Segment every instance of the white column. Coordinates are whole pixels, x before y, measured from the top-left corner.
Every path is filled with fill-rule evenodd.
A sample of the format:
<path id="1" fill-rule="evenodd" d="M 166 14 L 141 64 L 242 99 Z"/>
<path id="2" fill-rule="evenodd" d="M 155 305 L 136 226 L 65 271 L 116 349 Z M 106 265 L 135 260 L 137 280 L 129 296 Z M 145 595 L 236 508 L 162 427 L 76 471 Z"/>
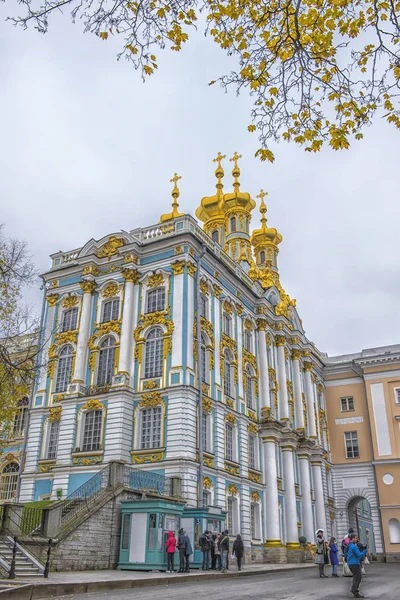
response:
<path id="1" fill-rule="evenodd" d="M 293 389 L 294 396 L 295 418 L 296 430 L 300 432 L 304 432 L 305 428 L 303 406 L 302 397 L 301 380 L 300 365 L 299 361 L 300 355 L 300 350 L 293 350 L 291 358 L 292 358 Z"/>
<path id="2" fill-rule="evenodd" d="M 294 446 L 290 443 L 282 444 L 282 452 L 284 479 L 285 497 L 285 509 L 286 531 L 286 544 L 288 548 L 299 548 L 298 536 L 297 519 L 296 495 L 295 488 L 294 463 Z"/>
<path id="3" fill-rule="evenodd" d="M 132 355 L 133 349 L 133 317 L 135 308 L 134 305 L 134 286 L 138 279 L 138 274 L 136 270 L 125 269 L 123 273 L 125 281 L 124 298 L 124 302 L 120 342 L 120 351 L 118 369 L 118 373 L 126 375 L 128 378 L 128 384 L 131 381 L 133 365 Z"/>
<path id="4" fill-rule="evenodd" d="M 182 276 L 187 278 L 187 298 L 182 298 L 182 303 L 187 302 L 187 352 L 186 363 L 188 368 L 195 371 L 194 356 L 194 333 L 193 335 L 195 296 L 196 295 L 195 284 L 195 274 L 187 269 L 187 273 Z M 189 382 L 189 375 L 187 372 L 187 385 Z M 183 303 L 180 308 L 183 309 Z"/>
<path id="5" fill-rule="evenodd" d="M 324 529 L 325 533 L 327 532 L 326 527 L 326 521 L 325 504 L 323 488 L 322 473 L 322 463 L 320 459 L 312 460 L 311 463 L 313 471 L 314 490 L 316 501 L 316 524 L 317 528 Z"/>
<path id="6" fill-rule="evenodd" d="M 313 518 L 311 496 L 311 489 L 310 470 L 309 455 L 305 453 L 298 454 L 301 483 L 302 501 L 302 519 L 304 536 L 307 538 L 307 541 L 314 543 L 314 536 Z"/>
<path id="7" fill-rule="evenodd" d="M 83 294 L 79 331 L 77 344 L 75 366 L 73 377 L 73 382 L 84 383 L 85 381 L 85 371 L 87 363 L 88 343 L 91 318 L 92 302 L 92 298 L 95 288 L 95 282 L 91 280 L 84 280 L 80 285 L 84 293 Z"/>
<path id="8" fill-rule="evenodd" d="M 277 476 L 276 455 L 276 445 L 277 441 L 275 437 L 271 436 L 263 436 L 264 466 L 264 480 L 266 484 L 265 499 L 263 506 L 267 537 L 266 541 L 268 546 L 277 546 L 281 545 L 280 534 Z"/>
<path id="9" fill-rule="evenodd" d="M 182 352 L 183 348 L 183 306 L 184 298 L 183 285 L 184 273 L 175 273 L 173 279 L 173 308 L 172 319 L 174 324 L 174 328 L 172 336 L 172 368 L 178 367 L 181 371 L 183 364 L 183 356 Z"/>
<path id="10" fill-rule="evenodd" d="M 307 407 L 308 425 L 308 437 L 313 438 L 317 438 L 315 418 L 314 398 L 313 389 L 313 384 L 311 376 L 312 363 L 308 362 L 304 362 L 304 371 L 305 393 Z"/>
<path id="11" fill-rule="evenodd" d="M 265 330 L 263 328 L 257 331 L 258 347 L 259 384 L 259 393 L 261 414 L 265 413 L 268 414 L 271 409 L 270 395 L 269 390 L 268 355 L 267 350 Z"/>
<path id="12" fill-rule="evenodd" d="M 289 421 L 289 409 L 287 387 L 286 380 L 285 357 L 285 353 L 284 349 L 285 339 L 283 336 L 276 336 L 275 341 L 277 348 L 277 371 L 278 393 L 279 421 Z"/>
<path id="13" fill-rule="evenodd" d="M 43 338 L 42 343 L 42 351 L 40 363 L 41 363 L 39 378 L 37 388 L 37 392 L 44 392 L 46 388 L 48 361 L 48 353 L 52 338 L 52 334 L 55 328 L 55 319 L 56 303 L 58 298 L 58 294 L 49 294 L 46 298 L 48 305 L 46 313 L 46 318 Z"/>

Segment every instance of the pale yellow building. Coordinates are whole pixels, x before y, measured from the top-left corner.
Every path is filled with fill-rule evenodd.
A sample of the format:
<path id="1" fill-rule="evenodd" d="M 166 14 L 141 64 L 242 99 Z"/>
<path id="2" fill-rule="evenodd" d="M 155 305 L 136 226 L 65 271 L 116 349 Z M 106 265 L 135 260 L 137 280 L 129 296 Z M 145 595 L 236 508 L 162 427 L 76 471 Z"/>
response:
<path id="1" fill-rule="evenodd" d="M 350 526 L 359 531 L 362 538 L 379 557 L 385 555 L 388 561 L 400 560 L 400 344 L 364 350 L 355 354 L 326 358 L 324 371 L 334 493 L 336 504 L 336 532 L 338 539 L 342 538 Z"/>

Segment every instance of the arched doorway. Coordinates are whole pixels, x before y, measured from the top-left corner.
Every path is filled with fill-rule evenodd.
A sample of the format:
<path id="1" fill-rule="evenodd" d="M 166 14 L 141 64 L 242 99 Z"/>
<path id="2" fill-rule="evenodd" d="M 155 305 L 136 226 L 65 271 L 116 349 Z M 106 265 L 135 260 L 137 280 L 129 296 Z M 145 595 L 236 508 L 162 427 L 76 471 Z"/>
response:
<path id="1" fill-rule="evenodd" d="M 372 512 L 370 502 L 364 496 L 356 496 L 351 498 L 347 507 L 349 528 L 352 528 L 357 535 L 360 541 L 367 547 L 370 554 L 376 554 L 376 550 L 374 529 Z"/>

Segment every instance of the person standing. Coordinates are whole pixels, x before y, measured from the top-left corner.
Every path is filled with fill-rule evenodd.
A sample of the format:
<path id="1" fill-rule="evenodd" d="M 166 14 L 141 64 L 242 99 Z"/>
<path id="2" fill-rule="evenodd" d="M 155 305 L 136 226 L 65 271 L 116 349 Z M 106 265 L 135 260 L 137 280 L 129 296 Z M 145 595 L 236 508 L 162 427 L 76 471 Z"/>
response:
<path id="1" fill-rule="evenodd" d="M 166 542 L 167 562 L 167 573 L 173 573 L 174 571 L 174 555 L 176 548 L 176 544 L 177 542 L 175 537 L 174 532 L 170 531 L 168 533 L 168 537 Z"/>
<path id="2" fill-rule="evenodd" d="M 340 577 L 337 573 L 338 565 L 339 565 L 338 556 L 338 549 L 336 545 L 336 538 L 332 537 L 331 538 L 329 543 L 330 555 L 330 560 L 332 567 L 332 577 Z"/>
<path id="3" fill-rule="evenodd" d="M 215 535 L 214 547 L 215 561 L 215 568 L 217 571 L 221 571 L 222 567 L 221 558 L 221 552 L 220 548 L 221 534 L 217 532 Z"/>
<path id="4" fill-rule="evenodd" d="M 238 571 L 241 571 L 241 564 L 244 553 L 244 546 L 240 535 L 238 534 L 236 539 L 233 544 L 232 553 L 232 554 L 236 556 L 237 562 Z"/>
<path id="5" fill-rule="evenodd" d="M 186 572 L 190 572 L 190 567 L 189 560 L 190 562 L 190 557 L 193 553 L 193 552 L 189 536 L 187 535 L 186 531 L 183 531 L 184 538 L 185 544 L 185 564 L 184 571 Z"/>
<path id="6" fill-rule="evenodd" d="M 211 557 L 211 570 L 215 570 L 216 566 L 215 546 L 216 533 L 214 532 L 212 532 L 210 538 L 211 536 L 211 547 L 210 551 Z"/>
<path id="7" fill-rule="evenodd" d="M 351 592 L 355 598 L 365 598 L 359 593 L 359 588 L 362 578 L 362 573 L 361 562 L 362 558 L 367 554 L 367 548 L 360 552 L 358 545 L 357 546 L 358 538 L 355 533 L 351 533 L 349 537 L 350 541 L 348 546 L 347 557 L 347 563 L 351 572 L 353 576 L 352 584 L 351 588 Z"/>
<path id="8" fill-rule="evenodd" d="M 228 530 L 225 530 L 222 535 L 221 537 L 220 548 L 222 559 L 222 573 L 226 573 L 227 569 L 228 558 L 229 550 L 229 534 Z"/>
<path id="9" fill-rule="evenodd" d="M 178 545 L 180 560 L 180 566 L 179 573 L 185 572 L 189 572 L 189 558 L 192 553 L 192 550 L 190 540 L 185 531 L 181 528 L 179 535 L 178 541 Z"/>
<path id="10" fill-rule="evenodd" d="M 319 575 L 322 579 L 327 577 L 324 572 L 325 558 L 325 547 L 324 530 L 319 528 L 316 532 L 316 547 L 315 562 L 319 567 Z"/>
<path id="11" fill-rule="evenodd" d="M 200 548 L 203 554 L 202 569 L 203 571 L 210 570 L 210 556 L 212 540 L 211 539 L 210 533 L 207 529 L 199 539 Z"/>

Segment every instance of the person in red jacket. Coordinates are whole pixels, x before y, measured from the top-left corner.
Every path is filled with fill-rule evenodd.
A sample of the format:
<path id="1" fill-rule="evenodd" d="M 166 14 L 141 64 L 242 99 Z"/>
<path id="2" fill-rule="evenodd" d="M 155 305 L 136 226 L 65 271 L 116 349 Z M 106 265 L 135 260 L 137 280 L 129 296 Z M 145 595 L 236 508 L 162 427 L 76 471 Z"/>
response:
<path id="1" fill-rule="evenodd" d="M 166 542 L 167 562 L 167 573 L 173 573 L 174 571 L 174 555 L 176 548 L 176 539 L 174 533 L 175 532 L 169 531 L 168 533 L 168 537 Z"/>

